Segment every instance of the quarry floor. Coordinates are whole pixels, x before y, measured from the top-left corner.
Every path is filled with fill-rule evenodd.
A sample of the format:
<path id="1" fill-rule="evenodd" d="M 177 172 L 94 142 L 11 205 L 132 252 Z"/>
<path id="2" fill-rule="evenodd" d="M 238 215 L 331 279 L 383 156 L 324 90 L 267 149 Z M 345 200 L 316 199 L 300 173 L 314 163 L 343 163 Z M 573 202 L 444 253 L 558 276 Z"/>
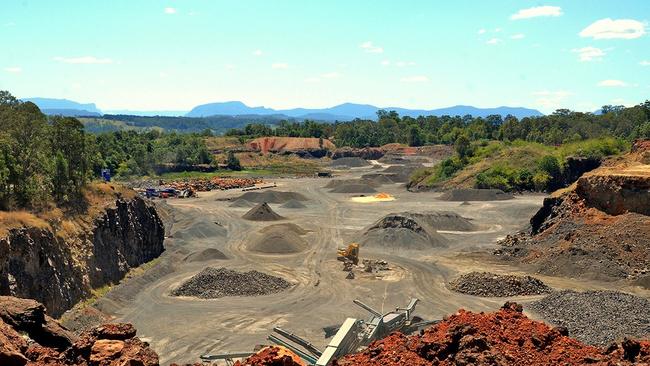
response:
<path id="1" fill-rule="evenodd" d="M 134 323 L 140 337 L 147 341 L 160 356 L 162 365 L 172 362 L 197 362 L 199 355 L 238 351 L 252 351 L 256 345 L 269 343 L 266 339 L 276 325 L 285 328 L 321 347 L 328 343 L 323 328 L 340 325 L 347 317 L 367 318 L 369 314 L 351 302 L 356 298 L 381 311 L 406 305 L 411 297 L 420 298 L 415 314 L 427 320 L 441 318 L 462 308 L 474 311 L 496 310 L 508 299 L 524 304 L 540 297 L 483 298 L 455 293 L 447 289 L 447 283 L 460 274 L 476 270 L 520 274 L 526 270 L 494 261 L 489 255 L 497 240 L 524 227 L 542 204 L 544 195 L 519 195 L 507 201 L 473 202 L 469 205 L 438 200 L 439 192 L 410 193 L 400 184 L 383 185 L 377 190 L 393 195 L 396 199 L 390 202 L 358 203 L 350 201 L 352 194 L 335 194 L 322 187 L 329 183 L 327 178 L 276 179 L 276 190 L 298 192 L 307 197 L 306 209 L 285 209 L 271 203 L 272 210 L 287 218 L 283 221 L 263 222 L 248 221 L 240 218 L 249 208 L 231 208 L 225 199 L 241 196 L 241 190 L 200 192 L 198 198 L 167 200 L 166 206 L 173 219 L 171 234 L 165 241 L 166 251 L 156 263 L 142 275 L 126 280 L 97 302 L 96 306 L 119 321 Z M 366 274 L 349 281 L 336 258 L 336 248 L 347 245 L 366 227 L 387 214 L 406 211 L 419 212 L 431 210 L 452 211 L 471 219 L 480 227 L 475 232 L 441 232 L 451 243 L 449 247 L 413 252 L 402 250 L 399 242 L 390 253 L 361 249 L 360 258 L 384 259 L 395 269 L 381 279 Z M 255 297 L 230 297 L 208 300 L 170 296 L 170 291 L 207 266 L 244 270 L 253 269 L 282 277 L 295 284 L 291 289 L 277 294 Z M 306 237 L 310 248 L 298 254 L 265 255 L 247 251 L 247 245 L 258 230 L 266 226 L 286 222 L 294 223 L 311 232 Z M 541 276 L 536 276 L 552 287 L 579 290 L 613 288 L 617 285 Z M 230 258 L 196 262 L 185 261 L 186 256 L 214 247 Z M 375 171 L 369 167 L 337 172 L 334 179 L 353 178 Z"/>

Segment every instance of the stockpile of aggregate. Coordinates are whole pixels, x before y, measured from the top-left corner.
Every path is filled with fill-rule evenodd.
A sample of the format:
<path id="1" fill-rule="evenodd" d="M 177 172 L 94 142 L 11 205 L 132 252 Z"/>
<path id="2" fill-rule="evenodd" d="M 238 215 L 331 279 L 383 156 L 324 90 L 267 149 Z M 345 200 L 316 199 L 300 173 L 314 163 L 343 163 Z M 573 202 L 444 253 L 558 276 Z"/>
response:
<path id="1" fill-rule="evenodd" d="M 272 225 L 260 230 L 259 234 L 251 242 L 248 247 L 249 250 L 256 252 L 268 254 L 290 254 L 302 252 L 308 247 L 308 243 L 303 237 L 307 232 L 295 224 L 281 224 L 277 225 Z"/>
<path id="2" fill-rule="evenodd" d="M 172 296 L 182 296 L 195 297 L 205 299 L 211 299 L 232 296 L 258 296 L 271 294 L 280 292 L 291 287 L 291 283 L 281 278 L 253 270 L 246 272 L 240 272 L 224 268 L 216 268 L 208 267 L 191 278 L 172 292 Z"/>
<path id="3" fill-rule="evenodd" d="M 228 259 L 226 255 L 222 252 L 215 248 L 208 248 L 201 251 L 194 252 L 185 257 L 183 261 L 190 262 L 199 262 L 213 260 Z"/>
<path id="4" fill-rule="evenodd" d="M 503 275 L 486 272 L 472 272 L 463 275 L 448 284 L 450 289 L 454 291 L 475 296 L 490 297 L 502 297 L 519 296 L 538 295 L 550 293 L 552 289 L 538 279 L 530 276 Z"/>
<path id="5" fill-rule="evenodd" d="M 567 290 L 553 293 L 546 297 L 529 305 L 529 309 L 533 311 L 547 321 L 555 325 L 566 327 L 571 336 L 583 342 L 599 346 L 606 346 L 613 342 L 621 340 L 625 337 L 650 338 L 650 300 L 629 294 L 615 291 L 593 291 L 579 292 Z"/>
<path id="6" fill-rule="evenodd" d="M 186 223 L 174 224 L 177 230 L 173 232 L 172 237 L 178 239 L 188 240 L 197 239 L 202 239 L 218 237 L 222 237 L 227 235 L 227 229 L 213 222 L 206 220 L 199 220 Z"/>
<path id="7" fill-rule="evenodd" d="M 372 182 L 377 185 L 391 184 L 395 183 L 394 182 L 388 174 L 374 173 L 370 173 L 372 174 L 366 174 L 361 177 L 361 179 L 362 179 Z"/>
<path id="8" fill-rule="evenodd" d="M 245 219 L 253 221 L 273 221 L 282 220 L 285 218 L 274 212 L 268 204 L 264 202 L 257 205 L 250 210 L 242 216 Z"/>
<path id="9" fill-rule="evenodd" d="M 299 193 L 295 192 L 288 192 L 269 190 L 263 191 L 257 191 L 247 192 L 241 195 L 238 199 L 243 199 L 247 201 L 257 203 L 261 203 L 265 202 L 268 203 L 281 204 L 291 200 L 303 201 L 307 201 L 309 199 Z"/>
<path id="10" fill-rule="evenodd" d="M 377 193 L 376 189 L 370 185 L 366 183 L 353 183 L 341 185 L 329 191 L 332 193 Z"/>
<path id="11" fill-rule="evenodd" d="M 345 158 L 340 158 L 332 161 L 330 164 L 331 167 L 340 168 L 348 168 L 363 167 L 371 165 L 368 161 L 358 157 L 343 157 Z"/>
<path id="12" fill-rule="evenodd" d="M 455 189 L 446 192 L 438 199 L 448 201 L 457 201 L 461 202 L 468 201 L 492 201 L 513 199 L 513 195 L 510 193 L 506 193 L 497 189 Z"/>
<path id="13" fill-rule="evenodd" d="M 419 216 L 406 213 L 397 213 L 385 216 L 363 231 L 358 241 L 362 246 L 370 248 L 380 248 L 390 251 L 419 250 L 446 247 L 449 241 L 440 234 L 425 220 Z"/>
<path id="14" fill-rule="evenodd" d="M 372 181 L 374 180 L 363 178 L 358 179 L 334 179 L 329 181 L 323 188 L 333 189 L 348 185 L 355 184 L 363 184 L 368 185 L 375 188 L 380 185 Z"/>
<path id="15" fill-rule="evenodd" d="M 229 207 L 240 208 L 248 208 L 253 207 L 254 203 L 253 203 L 241 198 L 237 199 L 230 204 Z"/>

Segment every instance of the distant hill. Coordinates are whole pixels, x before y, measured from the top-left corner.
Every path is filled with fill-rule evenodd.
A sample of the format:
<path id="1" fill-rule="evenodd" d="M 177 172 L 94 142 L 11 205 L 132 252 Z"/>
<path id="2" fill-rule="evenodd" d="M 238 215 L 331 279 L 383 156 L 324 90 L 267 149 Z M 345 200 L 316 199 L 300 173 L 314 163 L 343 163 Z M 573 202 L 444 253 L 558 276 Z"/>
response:
<path id="1" fill-rule="evenodd" d="M 357 118 L 368 119 L 375 119 L 377 111 L 381 109 L 389 111 L 394 110 L 402 116 L 414 117 L 432 115 L 440 116 L 444 115 L 457 116 L 471 115 L 475 117 L 483 117 L 495 114 L 505 116 L 509 114 L 519 118 L 535 116 L 542 116 L 543 114 L 537 110 L 520 107 L 509 107 L 505 106 L 493 108 L 481 108 L 460 105 L 441 109 L 419 110 L 394 107 L 379 108 L 375 106 L 363 104 L 346 103 L 329 108 L 315 109 L 298 108 L 294 109 L 278 110 L 262 107 L 248 107 L 243 102 L 236 102 L 213 103 L 201 105 L 194 108 L 185 116 L 190 117 L 203 117 L 219 115 L 229 115 L 233 116 L 244 115 L 283 115 L 299 119 L 313 119 L 325 121 L 345 121 Z"/>
<path id="2" fill-rule="evenodd" d="M 43 113 L 50 115 L 79 116 L 101 116 L 102 112 L 98 109 L 94 103 L 90 103 L 84 104 L 65 99 L 41 98 L 24 98 L 22 101 L 35 103 L 40 108 Z"/>

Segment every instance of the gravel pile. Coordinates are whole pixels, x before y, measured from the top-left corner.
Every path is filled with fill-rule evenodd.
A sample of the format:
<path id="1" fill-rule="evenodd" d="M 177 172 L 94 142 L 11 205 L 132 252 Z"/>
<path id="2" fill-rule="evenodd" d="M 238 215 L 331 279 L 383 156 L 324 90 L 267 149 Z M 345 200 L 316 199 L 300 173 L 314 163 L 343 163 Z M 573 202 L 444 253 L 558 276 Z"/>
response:
<path id="1" fill-rule="evenodd" d="M 520 296 L 537 295 L 549 293 L 553 290 L 540 280 L 529 276 L 502 275 L 486 272 L 472 272 L 461 276 L 449 284 L 453 291 L 476 296 L 489 297 L 501 297 Z"/>
<path id="2" fill-rule="evenodd" d="M 493 201 L 513 199 L 515 197 L 510 193 L 506 193 L 497 189 L 455 189 L 446 192 L 440 196 L 439 200 L 450 201 L 457 201 L 461 202 L 466 201 Z"/>
<path id="3" fill-rule="evenodd" d="M 271 294 L 280 292 L 292 286 L 289 282 L 281 278 L 273 276 L 253 270 L 246 272 L 240 272 L 223 268 L 216 268 L 208 267 L 194 276 L 172 292 L 172 296 L 187 296 L 205 299 L 211 299 L 229 296 L 258 296 Z"/>
<path id="4" fill-rule="evenodd" d="M 605 346 L 625 337 L 646 338 L 650 337 L 650 300 L 629 294 L 613 291 L 596 291 L 578 292 L 569 290 L 554 293 L 538 301 L 531 304 L 527 307 L 550 323 L 568 328 L 570 336 L 586 343 L 599 346 Z"/>
<path id="5" fill-rule="evenodd" d="M 261 203 L 254 207 L 241 217 L 245 219 L 253 221 L 273 221 L 282 220 L 285 218 L 278 214 L 273 211 L 267 203 Z"/>
<path id="6" fill-rule="evenodd" d="M 364 166 L 372 165 L 367 161 L 358 157 L 346 157 L 334 160 L 330 164 L 331 167 L 344 168 L 365 167 Z"/>

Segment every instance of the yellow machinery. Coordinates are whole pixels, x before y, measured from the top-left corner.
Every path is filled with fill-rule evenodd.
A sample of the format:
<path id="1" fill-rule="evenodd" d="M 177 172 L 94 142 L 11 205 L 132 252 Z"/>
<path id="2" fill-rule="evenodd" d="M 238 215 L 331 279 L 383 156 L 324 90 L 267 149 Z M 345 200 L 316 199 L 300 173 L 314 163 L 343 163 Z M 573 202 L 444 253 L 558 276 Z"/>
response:
<path id="1" fill-rule="evenodd" d="M 358 265 L 359 261 L 359 243 L 350 243 L 347 248 L 339 248 L 337 251 L 337 259 L 344 262 L 351 261 L 354 265 Z"/>

